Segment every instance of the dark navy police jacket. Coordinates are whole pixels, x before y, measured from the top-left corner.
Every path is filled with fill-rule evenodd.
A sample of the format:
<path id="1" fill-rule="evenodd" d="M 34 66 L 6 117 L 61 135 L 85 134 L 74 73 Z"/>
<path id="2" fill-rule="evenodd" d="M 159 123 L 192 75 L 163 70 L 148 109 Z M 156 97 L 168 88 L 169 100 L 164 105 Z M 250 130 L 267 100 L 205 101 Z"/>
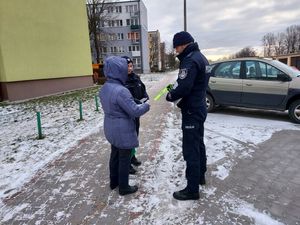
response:
<path id="1" fill-rule="evenodd" d="M 206 72 L 206 68 L 209 64 L 207 59 L 205 57 L 200 51 L 197 43 L 191 43 L 186 47 L 182 53 L 177 56 L 180 61 L 179 72 L 177 80 L 173 87 L 173 88 L 167 96 L 167 101 L 173 102 L 177 100 L 181 99 L 177 105 L 184 112 L 201 112 L 206 118 L 206 91 L 208 84 L 209 76 Z"/>

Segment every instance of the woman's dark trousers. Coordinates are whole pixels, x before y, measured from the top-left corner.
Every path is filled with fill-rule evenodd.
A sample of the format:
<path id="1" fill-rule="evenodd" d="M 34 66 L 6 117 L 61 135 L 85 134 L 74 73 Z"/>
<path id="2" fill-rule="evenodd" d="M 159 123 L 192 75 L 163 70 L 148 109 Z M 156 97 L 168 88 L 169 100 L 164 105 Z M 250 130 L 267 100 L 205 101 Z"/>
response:
<path id="1" fill-rule="evenodd" d="M 129 171 L 131 155 L 131 149 L 120 149 L 112 145 L 111 146 L 111 154 L 109 163 L 110 175 L 110 180 L 111 184 L 119 185 L 119 189 L 126 189 L 129 185 Z"/>

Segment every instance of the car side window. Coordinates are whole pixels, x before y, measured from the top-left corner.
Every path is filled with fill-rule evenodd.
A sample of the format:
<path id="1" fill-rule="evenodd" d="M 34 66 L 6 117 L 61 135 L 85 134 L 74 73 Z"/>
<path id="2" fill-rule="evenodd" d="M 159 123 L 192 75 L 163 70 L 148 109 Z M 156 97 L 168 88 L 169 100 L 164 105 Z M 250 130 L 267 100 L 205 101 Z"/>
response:
<path id="1" fill-rule="evenodd" d="M 261 76 L 262 75 L 258 73 L 256 67 L 256 62 L 254 61 L 246 61 L 246 79 L 259 79 Z"/>
<path id="2" fill-rule="evenodd" d="M 259 62 L 259 68 L 261 72 L 263 80 L 279 80 L 279 76 L 277 75 L 281 75 L 284 73 L 273 66 L 270 65 L 265 63 Z"/>
<path id="3" fill-rule="evenodd" d="M 235 79 L 239 79 L 240 78 L 240 74 L 241 62 L 237 61 L 239 62 L 225 62 L 220 64 L 216 69 L 214 73 L 215 78 L 216 77 L 223 78 Z"/>

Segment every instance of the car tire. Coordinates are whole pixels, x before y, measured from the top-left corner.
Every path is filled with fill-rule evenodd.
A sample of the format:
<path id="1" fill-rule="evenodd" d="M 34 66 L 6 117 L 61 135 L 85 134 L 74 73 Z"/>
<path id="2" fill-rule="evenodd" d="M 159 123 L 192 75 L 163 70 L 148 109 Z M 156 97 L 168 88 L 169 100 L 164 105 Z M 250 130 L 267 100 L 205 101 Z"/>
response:
<path id="1" fill-rule="evenodd" d="M 215 109 L 215 104 L 213 98 L 212 99 L 211 95 L 207 94 L 206 96 L 206 100 L 207 112 L 213 112 Z"/>
<path id="2" fill-rule="evenodd" d="M 288 112 L 289 112 L 289 116 L 293 122 L 300 124 L 300 100 L 297 100 L 293 102 L 290 106 Z"/>

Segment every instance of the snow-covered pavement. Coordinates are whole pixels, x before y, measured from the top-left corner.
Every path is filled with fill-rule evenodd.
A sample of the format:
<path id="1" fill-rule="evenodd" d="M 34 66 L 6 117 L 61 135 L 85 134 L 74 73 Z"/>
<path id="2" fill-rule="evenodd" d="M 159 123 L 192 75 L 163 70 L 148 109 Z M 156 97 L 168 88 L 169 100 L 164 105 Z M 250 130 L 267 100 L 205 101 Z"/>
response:
<path id="1" fill-rule="evenodd" d="M 254 204 L 236 193 L 225 191 L 222 187 L 230 176 L 233 169 L 237 167 L 242 159 L 251 159 L 259 147 L 261 143 L 270 139 L 275 132 L 286 130 L 300 131 L 300 126 L 290 123 L 286 114 L 282 113 L 235 109 L 224 109 L 208 115 L 205 127 L 205 142 L 207 147 L 208 167 L 207 185 L 201 189 L 201 201 L 178 202 L 172 198 L 172 192 L 185 186 L 184 170 L 185 166 L 181 153 L 181 146 L 180 111 L 171 103 L 165 102 L 163 98 L 158 102 L 152 101 L 151 113 L 155 115 L 157 108 L 166 107 L 165 111 L 159 115 L 143 119 L 141 130 L 141 146 L 137 154 L 144 162 L 140 168 L 138 175 L 132 177 L 130 182 L 139 184 L 140 189 L 137 195 L 129 197 L 119 197 L 116 192 L 107 190 L 107 180 L 95 181 L 96 185 L 89 190 L 91 181 L 97 176 L 107 173 L 107 159 L 110 151 L 102 151 L 109 147 L 102 135 L 99 140 L 93 141 L 89 137 L 99 136 L 99 130 L 102 126 L 103 114 L 100 107 L 99 113 L 95 111 L 95 96 L 98 88 L 92 88 L 87 93 L 46 101 L 34 101 L 0 107 L 0 121 L 1 125 L 0 154 L 1 163 L 0 168 L 0 221 L 4 224 L 21 221 L 25 224 L 42 224 L 50 219 L 45 220 L 47 208 L 53 203 L 65 204 L 56 199 L 58 195 L 67 199 L 65 210 L 57 210 L 50 224 L 80 224 L 79 220 L 88 224 L 242 224 L 283 224 L 281 218 L 274 218 L 269 211 L 255 208 Z M 56 183 L 59 186 L 49 191 L 48 199 L 44 199 L 43 204 L 31 203 L 32 199 L 17 200 L 17 205 L 11 204 L 7 205 L 3 202 L 5 198 L 19 193 L 27 182 L 38 172 L 46 175 L 41 175 L 43 182 L 48 183 L 46 177 L 55 177 L 58 170 L 54 163 L 50 170 L 47 164 L 59 159 L 63 162 L 69 159 L 62 154 L 72 149 L 72 160 L 84 161 L 84 164 L 70 171 L 61 171 Z M 156 86 L 169 79 L 175 79 L 176 72 L 169 74 L 153 74 L 141 76 L 151 96 L 158 92 Z M 101 201 L 101 205 L 81 219 L 74 220 L 74 216 L 67 206 L 75 202 L 81 202 L 82 198 L 88 200 L 83 204 L 92 208 Z M 40 141 L 36 139 L 37 135 L 35 111 L 41 111 L 42 115 L 43 132 L 46 137 Z M 76 187 L 77 183 L 70 183 L 70 188 L 60 187 L 61 182 L 72 180 L 83 180 L 80 184 L 87 191 L 86 196 Z M 87 177 L 88 171 L 85 167 L 95 154 L 99 163 L 95 160 L 95 170 Z M 83 98 L 84 120 L 79 122 L 78 98 Z M 99 194 L 99 187 L 103 192 L 100 200 L 93 196 Z M 88 211 L 82 206 L 82 212 Z M 25 215 L 24 211 L 33 212 Z M 81 153 L 82 148 L 87 151 Z"/>
<path id="2" fill-rule="evenodd" d="M 71 93 L 67 96 L 53 97 L 21 103 L 8 105 L 0 106 L 0 122 L 1 126 L 0 145 L 0 158 L 1 162 L 0 169 L 0 200 L 19 191 L 23 184 L 29 181 L 36 172 L 44 167 L 48 163 L 54 160 L 77 143 L 81 139 L 89 135 L 98 131 L 103 117 L 101 112 L 95 112 L 96 107 L 94 98 L 98 88 L 93 88 L 85 92 L 81 91 L 75 95 Z M 45 139 L 37 140 L 38 134 L 36 112 L 41 112 L 42 130 Z M 84 120 L 79 122 L 79 99 L 83 100 L 83 116 Z M 3 204 L 1 200 L 0 206 Z"/>
<path id="3" fill-rule="evenodd" d="M 232 169 L 242 158 L 251 158 L 257 147 L 261 143 L 271 138 L 272 134 L 281 130 L 299 130 L 300 127 L 285 121 L 278 121 L 256 118 L 250 118 L 239 116 L 226 115 L 221 113 L 209 114 L 205 127 L 206 128 L 205 139 L 207 148 L 208 164 L 208 185 L 202 187 L 201 194 L 201 201 L 183 202 L 177 201 L 172 198 L 172 193 L 185 187 L 186 183 L 184 174 L 185 164 L 182 158 L 181 149 L 181 132 L 180 128 L 181 122 L 178 110 L 175 109 L 166 115 L 167 119 L 164 125 L 165 129 L 160 140 L 161 144 L 154 160 L 149 162 L 145 162 L 142 168 L 142 177 L 136 176 L 132 183 L 138 183 L 142 178 L 142 194 L 128 202 L 122 198 L 114 199 L 114 202 L 103 210 L 100 217 L 105 217 L 118 206 L 122 205 L 125 210 L 119 214 L 125 214 L 129 208 L 130 212 L 140 216 L 132 220 L 132 224 L 153 224 L 157 225 L 174 224 L 245 224 L 272 225 L 279 225 L 285 224 L 273 218 L 267 210 L 261 211 L 255 208 L 253 204 L 246 201 L 240 198 L 229 191 L 224 193 L 222 186 L 219 191 L 218 188 L 214 183 L 216 179 L 221 182 L 229 176 Z M 149 132 L 145 127 L 142 132 Z M 115 197 L 115 192 L 110 194 Z"/>

